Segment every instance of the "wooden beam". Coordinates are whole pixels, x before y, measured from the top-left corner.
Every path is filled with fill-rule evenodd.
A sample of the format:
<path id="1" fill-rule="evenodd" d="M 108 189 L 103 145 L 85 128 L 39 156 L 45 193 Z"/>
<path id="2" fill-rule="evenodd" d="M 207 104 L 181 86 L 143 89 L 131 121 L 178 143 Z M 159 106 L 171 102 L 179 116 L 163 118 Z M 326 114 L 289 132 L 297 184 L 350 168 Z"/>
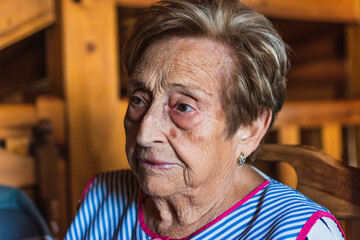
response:
<path id="1" fill-rule="evenodd" d="M 25 128 L 11 128 L 4 126 L 6 127 L 1 126 L 0 129 L 0 139 L 11 138 L 16 138 L 21 136 L 25 136 L 29 139 L 31 138 L 32 134 L 32 132 L 30 126 Z"/>
<path id="2" fill-rule="evenodd" d="M 65 142 L 65 136 L 64 107 L 64 103 L 62 99 L 56 96 L 52 95 L 42 95 L 36 98 L 36 114 L 38 120 L 46 119 L 50 121 L 53 126 L 53 130 L 52 135 L 54 141 L 59 145 L 64 146 Z"/>
<path id="3" fill-rule="evenodd" d="M 296 65 L 291 69 L 290 76 L 291 81 L 296 81 L 301 82 L 301 84 L 307 83 L 309 84 L 320 83 L 323 85 L 330 85 L 339 82 L 346 80 L 346 74 L 345 65 L 343 60 L 337 59 L 328 59 L 324 60 L 320 59 L 321 60 L 315 60 L 308 62 L 304 64 L 300 64 Z"/>
<path id="4" fill-rule="evenodd" d="M 282 110 L 279 114 L 274 124 L 274 128 L 280 128 L 285 125 L 291 123 L 295 123 L 304 127 L 316 127 L 322 125 L 326 122 L 336 122 L 342 125 L 347 125 L 358 124 L 360 121 L 360 100 L 348 100 L 346 101 L 302 101 L 286 102 Z"/>
<path id="5" fill-rule="evenodd" d="M 38 177 L 42 182 L 40 185 L 43 193 L 42 196 L 47 195 L 53 195 L 49 207 L 49 202 L 41 203 L 49 208 L 48 211 L 52 213 L 48 218 L 58 222 L 58 229 L 55 233 L 55 237 L 59 239 L 63 239 L 68 228 L 70 219 L 69 214 L 69 197 L 67 181 L 68 177 L 67 161 L 61 157 L 65 155 L 60 153 L 65 146 L 65 136 L 64 101 L 60 97 L 53 95 L 41 95 L 36 98 L 35 104 L 37 113 L 37 117 L 39 121 L 44 119 L 49 120 L 53 128 L 50 134 L 51 139 L 37 144 L 38 146 L 35 150 L 37 163 L 39 172 Z M 52 197 L 48 196 L 48 200 Z"/>
<path id="6" fill-rule="evenodd" d="M 0 127 L 7 127 L 23 125 L 25 126 L 29 125 L 33 125 L 35 124 L 37 119 L 36 116 L 36 111 L 34 105 L 30 104 L 13 105 L 11 104 L 1 104 L 0 107 Z"/>
<path id="7" fill-rule="evenodd" d="M 315 21 L 338 22 L 360 22 L 360 0 L 344 0 L 340 1 L 336 0 L 300 0 L 302 1 L 295 0 L 243 0 L 244 3 L 265 15 L 273 17 L 296 20 Z"/>
<path id="8" fill-rule="evenodd" d="M 323 151 L 324 151 L 332 156 L 337 159 L 342 159 L 343 146 L 342 135 L 342 128 L 341 124 L 334 122 L 330 122 L 323 125 L 321 131 L 322 147 Z"/>
<path id="9" fill-rule="evenodd" d="M 279 129 L 278 138 L 278 142 L 281 144 L 289 144 L 296 145 L 301 144 L 301 139 L 300 128 L 298 125 L 294 124 L 289 124 L 285 126 L 284 126 Z"/>
<path id="10" fill-rule="evenodd" d="M 121 124 L 119 132 L 121 137 L 120 138 L 119 146 L 120 152 L 119 158 L 123 160 L 127 160 L 127 158 L 125 150 L 126 139 L 124 126 L 122 125 Z M 124 98 L 125 99 L 121 99 L 118 103 L 117 117 L 122 124 L 124 121 L 125 116 L 128 104 L 128 99 Z M 127 161 L 122 161 L 122 167 L 125 168 L 130 168 Z"/>
<path id="11" fill-rule="evenodd" d="M 360 40 L 360 24 L 349 24 L 346 28 L 346 43 L 347 49 L 346 47 L 347 52 L 348 80 L 348 96 L 351 98 L 360 98 L 360 83 L 359 79 L 360 77 L 360 70 L 359 66 L 360 58 L 360 48 L 359 44 Z"/>
<path id="12" fill-rule="evenodd" d="M 10 45 L 31 35 L 51 25 L 55 21 L 54 0 L 0 0 L 0 50 L 5 48 Z"/>
<path id="13" fill-rule="evenodd" d="M 359 67 L 360 57 L 360 48 L 359 44 L 360 40 L 360 24 L 353 24 L 347 25 L 346 34 L 347 52 L 348 80 L 347 89 L 348 97 L 354 99 L 360 99 L 360 71 Z M 355 128 L 355 135 L 357 142 L 356 144 L 355 155 L 357 155 L 357 167 L 360 167 L 360 127 Z"/>
<path id="14" fill-rule="evenodd" d="M 61 0 L 61 23 L 63 31 L 63 59 L 65 90 L 67 104 L 68 130 L 70 166 L 71 203 L 73 215 L 78 201 L 88 180 L 97 173 L 104 171 L 122 168 L 127 166 L 127 160 L 120 157 L 124 151 L 121 146 L 124 142 L 122 132 L 123 124 L 118 113 L 119 108 L 118 89 L 118 59 L 116 3 L 112 0 L 99 0 L 95 1 L 85 0 L 78 2 L 71 0 Z"/>
<path id="15" fill-rule="evenodd" d="M 63 73 L 62 46 L 61 23 L 60 19 L 61 13 L 61 9 L 60 0 L 55 0 L 55 13 L 57 17 L 55 23 L 50 27 L 49 27 L 45 33 L 46 51 L 46 63 L 47 77 L 49 81 L 50 85 L 51 92 L 60 96 L 64 99 Z"/>
<path id="16" fill-rule="evenodd" d="M 348 97 L 355 99 L 360 99 L 360 70 L 358 66 L 360 61 L 360 48 L 359 44 L 360 38 L 360 24 L 353 24 L 347 26 L 346 32 L 347 50 L 347 58 L 349 79 L 348 84 Z M 354 156 L 356 156 L 356 161 L 353 161 L 357 168 L 360 168 L 360 128 L 358 125 L 354 130 L 353 134 L 355 138 L 355 145 L 353 149 Z M 360 234 L 360 220 L 349 223 L 349 233 L 351 233 L 346 236 L 350 239 L 356 239 Z"/>
<path id="17" fill-rule="evenodd" d="M 281 144 L 288 144 L 297 145 L 301 144 L 301 133 L 300 128 L 298 125 L 292 124 L 288 124 L 290 125 L 284 126 L 278 131 L 278 142 Z M 282 162 L 280 163 L 279 163 L 275 166 L 275 170 L 279 181 L 291 187 L 296 188 L 297 186 L 297 176 L 295 171 L 289 164 Z"/>
<path id="18" fill-rule="evenodd" d="M 243 0 L 241 1 L 265 15 L 278 18 L 312 21 L 349 22 L 360 22 L 360 0 L 344 0 L 340 1 L 336 0 L 319 0 L 315 1 L 311 0 L 301 0 L 303 1 L 295 0 Z M 157 1 L 151 0 L 116 0 L 119 6 L 130 7 L 147 7 Z"/>

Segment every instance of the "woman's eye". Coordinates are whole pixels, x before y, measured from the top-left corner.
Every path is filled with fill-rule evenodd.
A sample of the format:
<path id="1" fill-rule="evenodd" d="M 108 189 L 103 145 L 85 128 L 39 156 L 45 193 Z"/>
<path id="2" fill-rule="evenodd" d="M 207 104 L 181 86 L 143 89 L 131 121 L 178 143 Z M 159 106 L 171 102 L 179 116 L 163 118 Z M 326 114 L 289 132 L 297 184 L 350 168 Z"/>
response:
<path id="1" fill-rule="evenodd" d="M 179 110 L 181 112 L 188 112 L 193 110 L 193 108 L 186 104 L 180 104 L 177 106 L 177 110 Z"/>
<path id="2" fill-rule="evenodd" d="M 144 103 L 142 99 L 136 96 L 132 96 L 131 100 L 132 102 L 133 103 L 139 105 Z"/>

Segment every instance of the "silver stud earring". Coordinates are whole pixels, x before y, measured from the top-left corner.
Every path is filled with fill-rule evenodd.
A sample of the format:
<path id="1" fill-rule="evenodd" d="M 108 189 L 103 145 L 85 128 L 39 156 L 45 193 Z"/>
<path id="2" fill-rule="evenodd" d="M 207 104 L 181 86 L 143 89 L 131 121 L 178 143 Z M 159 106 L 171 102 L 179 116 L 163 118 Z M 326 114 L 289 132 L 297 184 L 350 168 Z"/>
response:
<path id="1" fill-rule="evenodd" d="M 238 165 L 241 166 L 246 160 L 245 154 L 246 153 L 242 152 L 241 153 L 237 160 L 238 161 Z"/>

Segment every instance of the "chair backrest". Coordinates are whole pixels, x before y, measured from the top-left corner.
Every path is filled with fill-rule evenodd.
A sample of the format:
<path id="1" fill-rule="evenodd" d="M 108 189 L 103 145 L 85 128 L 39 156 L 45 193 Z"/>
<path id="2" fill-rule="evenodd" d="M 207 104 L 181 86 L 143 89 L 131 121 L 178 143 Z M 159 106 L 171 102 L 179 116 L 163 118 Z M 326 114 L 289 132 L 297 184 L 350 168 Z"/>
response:
<path id="1" fill-rule="evenodd" d="M 340 161 L 325 153 L 312 147 L 303 146 L 272 144 L 264 144 L 261 148 L 260 152 L 256 155 L 255 167 L 257 162 L 284 162 L 289 164 L 294 168 L 297 175 L 297 190 L 316 202 L 326 207 L 339 219 L 350 219 L 355 218 L 360 219 L 360 169 L 348 166 Z"/>
<path id="2" fill-rule="evenodd" d="M 285 144 L 301 144 L 301 130 L 305 128 L 321 128 L 321 135 L 322 149 L 329 154 L 338 159 L 342 159 L 343 143 L 343 139 L 342 128 L 345 126 L 360 126 L 360 100 L 345 100 L 341 101 L 337 100 L 328 100 L 326 101 L 292 101 L 286 102 L 283 108 L 278 115 L 273 127 L 274 130 L 278 131 L 278 143 Z"/>
<path id="3" fill-rule="evenodd" d="M 42 213 L 47 221 L 52 224 L 51 228 L 55 233 L 59 231 L 60 226 L 64 232 L 67 213 L 66 205 L 66 201 L 64 194 L 60 194 L 60 190 L 66 193 L 65 184 L 65 170 L 64 161 L 60 158 L 58 146 L 64 143 L 64 105 L 62 100 L 54 96 L 39 96 L 34 104 L 0 104 L 0 184 L 20 188 L 30 195 L 36 202 Z"/>
<path id="4" fill-rule="evenodd" d="M 354 167 L 360 167 L 360 100 L 352 99 L 354 100 L 332 100 L 310 101 L 289 101 L 285 103 L 274 124 L 273 130 L 277 132 L 277 143 L 284 144 L 302 144 L 316 146 L 339 161 L 339 164 L 345 163 Z M 300 180 L 296 181 L 296 175 L 295 170 L 284 163 L 279 163 L 272 167 L 277 174 L 277 179 L 282 182 L 290 186 L 295 187 Z M 360 221 L 347 220 L 339 222 L 349 239 L 357 239 L 360 234 Z M 329 204 L 334 203 L 340 203 L 335 199 L 329 197 L 327 201 Z M 334 188 L 329 180 L 328 188 Z M 330 179 L 334 179 L 334 176 L 329 175 Z M 314 192 L 322 197 L 325 195 Z M 325 167 L 322 172 L 328 171 Z M 355 178 L 347 176 L 350 180 Z M 302 166 L 307 169 L 307 164 Z M 330 206 L 326 202 L 324 206 Z M 321 200 L 315 200 L 321 203 Z M 343 207 L 343 204 L 338 205 Z M 337 216 L 342 218 L 342 215 Z"/>
<path id="5" fill-rule="evenodd" d="M 35 185 L 37 182 L 35 161 L 33 157 L 30 153 L 30 147 L 33 140 L 33 133 L 32 128 L 36 125 L 37 119 L 35 106 L 31 104 L 0 104 L 0 141 L 1 145 L 0 152 L 0 184 L 10 186 L 21 188 Z"/>
<path id="6" fill-rule="evenodd" d="M 353 166 L 357 166 L 360 161 L 360 157 L 359 153 L 360 149 L 360 131 L 356 130 L 355 126 L 360 126 L 360 100 L 325 100 L 320 101 L 289 101 L 285 103 L 283 108 L 278 115 L 271 130 L 277 133 L 276 143 L 285 144 L 292 144 L 313 145 L 321 149 L 332 156 L 337 159 L 342 159 Z M 295 174 L 292 169 L 283 164 L 278 164 L 276 168 L 278 175 L 280 181 L 292 187 L 296 186 Z M 308 136 L 305 142 L 302 138 L 302 131 L 307 129 Z M 348 130 L 345 135 L 344 129 Z M 344 150 L 347 153 L 345 158 Z"/>

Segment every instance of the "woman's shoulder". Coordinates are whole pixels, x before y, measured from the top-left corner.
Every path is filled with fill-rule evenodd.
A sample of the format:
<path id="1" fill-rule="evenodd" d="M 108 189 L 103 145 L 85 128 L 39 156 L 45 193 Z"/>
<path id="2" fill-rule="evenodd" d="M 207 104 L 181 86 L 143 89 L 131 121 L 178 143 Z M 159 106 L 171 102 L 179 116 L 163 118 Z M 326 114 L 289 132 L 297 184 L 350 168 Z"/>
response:
<path id="1" fill-rule="evenodd" d="M 312 209 L 315 211 L 319 211 L 330 212 L 326 208 L 316 203 L 310 199 L 306 196 L 294 189 L 271 178 L 268 179 L 269 183 L 267 187 L 266 194 L 266 199 L 271 202 L 276 202 L 281 205 L 285 206 L 298 205 L 301 210 L 301 208 Z M 289 210 L 291 213 L 293 209 L 289 208 Z"/>
<path id="2" fill-rule="evenodd" d="M 345 235 L 338 223 L 337 220 L 330 217 L 322 217 L 317 220 L 316 220 L 312 226 L 304 227 L 304 231 L 301 232 L 298 237 L 300 239 L 311 240 L 326 239 L 341 240 L 345 239 Z"/>
<path id="3" fill-rule="evenodd" d="M 83 200 L 80 204 L 76 215 L 69 229 L 65 239 L 101 239 L 101 236 L 107 236 L 106 239 L 110 239 L 110 236 L 116 236 L 118 230 L 117 226 L 121 226 L 127 229 L 133 229 L 137 216 L 137 207 L 140 191 L 135 177 L 130 170 L 119 170 L 115 171 L 105 172 L 96 175 L 90 180 L 83 194 L 84 195 Z"/>
<path id="4" fill-rule="evenodd" d="M 231 217 L 238 220 L 238 227 L 241 228 L 244 222 L 243 217 L 244 214 L 250 215 L 249 223 L 246 227 L 247 231 L 241 234 L 241 238 L 256 239 L 275 239 L 282 235 L 286 239 L 295 239 L 300 233 L 305 237 L 312 228 L 317 219 L 324 218 L 335 219 L 331 213 L 324 207 L 314 202 L 296 190 L 281 183 L 271 178 L 267 178 L 265 183 L 267 183 L 264 187 L 250 198 L 241 206 L 237 210 Z"/>
<path id="5" fill-rule="evenodd" d="M 115 195 L 120 196 L 123 198 L 133 198 L 134 195 L 136 195 L 139 189 L 136 178 L 130 169 L 123 169 L 119 170 L 105 172 L 102 172 L 93 176 L 89 181 L 84 190 L 78 205 L 81 206 L 85 200 L 92 200 L 93 198 L 102 199 L 106 199 L 110 195 Z"/>
<path id="6" fill-rule="evenodd" d="M 308 207 L 317 211 L 323 211 L 330 212 L 326 208 L 314 202 L 310 199 L 301 193 L 294 189 L 276 180 L 269 177 L 256 168 L 252 167 L 260 175 L 269 182 L 269 183 L 264 190 L 262 194 L 261 199 L 268 201 L 266 202 L 274 203 L 286 206 L 291 205 L 299 205 L 304 208 Z M 290 207 L 288 211 L 292 212 Z"/>
<path id="7" fill-rule="evenodd" d="M 104 186 L 105 185 L 109 187 L 117 187 L 116 185 L 120 183 L 136 183 L 136 178 L 130 169 L 122 169 L 118 170 L 103 172 L 97 174 L 91 178 L 88 184 L 93 185 L 95 186 L 100 185 Z"/>
<path id="8" fill-rule="evenodd" d="M 264 194 L 264 207 L 267 211 L 265 212 L 272 212 L 275 217 L 277 223 L 275 232 L 280 233 L 292 229 L 294 223 L 295 224 L 302 226 L 297 239 L 306 239 L 308 233 L 314 229 L 319 229 L 313 224 L 322 219 L 329 219 L 333 221 L 337 227 L 335 229 L 341 229 L 337 222 L 335 217 L 331 214 L 329 210 L 313 201 L 293 188 L 289 187 L 270 178 L 270 183 L 268 184 L 266 194 Z M 274 207 L 267 209 L 265 206 L 270 206 L 273 205 Z M 343 238 L 334 238 L 338 240 Z"/>
<path id="9" fill-rule="evenodd" d="M 227 211 L 228 215 L 218 221 L 209 230 L 199 234 L 196 239 L 201 239 L 205 236 L 217 236 L 213 239 L 295 239 L 301 231 L 305 238 L 308 231 L 312 229 L 313 222 L 324 217 L 335 219 L 328 210 L 312 201 L 294 189 L 289 187 L 270 178 L 266 178 L 266 180 L 245 198 L 240 201 L 232 208 Z"/>

